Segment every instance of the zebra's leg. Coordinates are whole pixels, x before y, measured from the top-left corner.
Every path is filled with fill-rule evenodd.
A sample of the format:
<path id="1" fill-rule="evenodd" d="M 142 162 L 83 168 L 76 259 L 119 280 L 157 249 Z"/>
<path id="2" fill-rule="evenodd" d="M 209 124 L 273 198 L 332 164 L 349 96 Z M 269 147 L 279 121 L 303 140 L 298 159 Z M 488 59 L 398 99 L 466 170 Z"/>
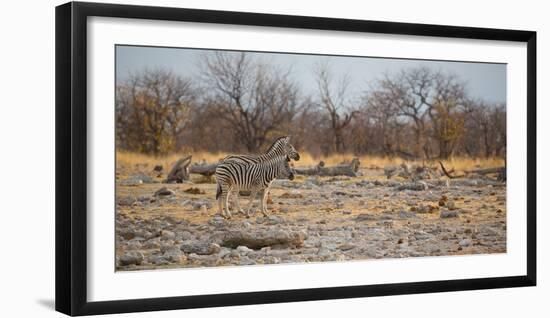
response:
<path id="1" fill-rule="evenodd" d="M 223 202 L 222 204 L 223 200 L 223 196 L 221 195 L 220 195 L 217 200 L 218 202 L 218 212 L 222 217 L 226 216 L 224 215 Z"/>
<path id="2" fill-rule="evenodd" d="M 229 219 L 233 216 L 232 215 L 229 208 L 229 198 L 231 191 L 232 193 L 232 188 L 230 188 L 223 194 L 225 194 L 224 201 L 225 204 L 226 218 Z"/>
<path id="3" fill-rule="evenodd" d="M 220 186 L 219 195 L 217 201 L 218 199 L 218 210 L 221 216 L 224 218 L 226 217 L 225 212 L 225 205 L 227 193 L 227 190 L 225 186 L 221 185 Z"/>
<path id="4" fill-rule="evenodd" d="M 246 214 L 247 218 L 251 216 L 251 214 L 250 213 L 252 208 L 253 202 L 257 195 L 258 190 L 252 190 L 250 194 L 250 197 L 248 205 L 246 212 Z"/>
<path id="5" fill-rule="evenodd" d="M 267 200 L 269 191 L 269 188 L 267 188 L 263 190 L 262 200 L 261 207 L 263 215 L 266 217 L 268 216 L 267 204 Z"/>
<path id="6" fill-rule="evenodd" d="M 244 214 L 246 214 L 244 210 L 241 208 L 240 203 L 240 196 L 239 191 L 237 189 L 235 198 L 233 199 L 235 204 L 236 210 L 238 212 Z"/>
<path id="7" fill-rule="evenodd" d="M 218 203 L 218 212 L 223 218 L 224 216 L 224 209 L 223 205 L 224 195 L 223 196 L 225 186 L 224 185 L 224 184 L 218 176 L 216 179 L 216 199 Z"/>
<path id="8" fill-rule="evenodd" d="M 221 186 L 220 184 L 220 194 L 218 197 L 218 205 L 219 211 L 222 217 L 225 218 L 230 218 L 231 214 L 229 213 L 228 204 L 229 193 L 231 192 L 231 187 L 227 185 L 222 184 Z"/>
<path id="9" fill-rule="evenodd" d="M 227 193 L 227 197 L 225 202 L 226 206 L 227 216 L 228 214 L 230 218 L 232 214 L 231 211 L 232 205 L 231 196 L 234 191 L 234 187 L 232 187 L 228 189 Z"/>

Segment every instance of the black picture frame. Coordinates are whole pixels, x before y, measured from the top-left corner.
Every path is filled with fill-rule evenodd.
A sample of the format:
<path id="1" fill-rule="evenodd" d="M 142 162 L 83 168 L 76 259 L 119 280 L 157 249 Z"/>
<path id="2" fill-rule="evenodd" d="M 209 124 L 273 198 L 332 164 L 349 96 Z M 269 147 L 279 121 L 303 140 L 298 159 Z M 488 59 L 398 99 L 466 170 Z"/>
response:
<path id="1" fill-rule="evenodd" d="M 224 306 L 347 298 L 513 287 L 536 285 L 536 32 L 512 30 L 355 20 L 327 18 L 160 7 L 71 2 L 56 7 L 56 195 L 56 289 L 55 304 L 56 310 L 69 315 L 84 315 Z M 523 276 L 451 280 L 340 287 L 253 292 L 92 302 L 87 302 L 87 221 L 86 217 L 87 203 L 87 69 L 87 18 L 92 16 L 157 20 L 181 21 L 239 25 L 362 32 L 389 34 L 523 42 L 527 44 L 527 247 L 527 274 Z"/>

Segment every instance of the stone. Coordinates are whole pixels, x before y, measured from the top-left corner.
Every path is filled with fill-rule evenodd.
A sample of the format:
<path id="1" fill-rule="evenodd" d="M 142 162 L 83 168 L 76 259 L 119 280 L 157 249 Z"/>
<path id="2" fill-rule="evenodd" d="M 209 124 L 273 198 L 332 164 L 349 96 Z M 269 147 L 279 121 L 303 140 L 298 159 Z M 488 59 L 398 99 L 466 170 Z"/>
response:
<path id="1" fill-rule="evenodd" d="M 239 246 L 235 249 L 241 253 L 242 255 L 246 255 L 250 253 L 251 252 L 252 252 L 254 251 L 246 246 Z"/>
<path id="2" fill-rule="evenodd" d="M 123 266 L 132 265 L 141 265 L 144 259 L 144 255 L 141 252 L 137 251 L 131 251 L 126 253 L 119 258 L 119 264 Z"/>
<path id="3" fill-rule="evenodd" d="M 356 246 L 353 244 L 349 243 L 346 243 L 339 245 L 338 248 L 339 249 L 343 251 L 347 251 L 355 248 Z"/>
<path id="4" fill-rule="evenodd" d="M 470 240 L 466 239 L 464 239 L 460 241 L 459 244 L 462 247 L 466 247 L 471 245 L 471 244 Z"/>
<path id="5" fill-rule="evenodd" d="M 406 219 L 410 218 L 414 218 L 416 217 L 416 213 L 412 212 L 408 212 L 403 210 L 399 212 L 399 218 Z"/>
<path id="6" fill-rule="evenodd" d="M 183 242 L 180 246 L 181 251 L 188 253 L 194 253 L 200 255 L 209 255 L 217 253 L 221 250 L 220 245 L 213 243 L 187 240 Z"/>
<path id="7" fill-rule="evenodd" d="M 154 193 L 154 196 L 170 196 L 175 194 L 175 192 L 173 190 L 169 189 L 166 187 L 162 187 Z"/>
<path id="8" fill-rule="evenodd" d="M 183 191 L 186 193 L 198 195 L 199 194 L 205 194 L 205 191 L 196 187 L 192 187 L 185 190 Z"/>
<path id="9" fill-rule="evenodd" d="M 124 197 L 119 197 L 117 200 L 117 204 L 120 206 L 131 206 L 137 200 L 133 197 L 130 197 L 126 196 Z"/>
<path id="10" fill-rule="evenodd" d="M 242 257 L 238 263 L 238 265 L 253 265 L 257 264 L 257 262 L 253 260 L 248 258 L 249 257 L 243 257 L 243 259 Z"/>
<path id="11" fill-rule="evenodd" d="M 275 215 L 269 215 L 267 218 L 267 220 L 265 222 L 266 225 L 274 225 L 283 224 L 287 221 L 285 219 L 279 216 Z"/>
<path id="12" fill-rule="evenodd" d="M 129 241 L 126 247 L 129 250 L 137 250 L 142 248 L 142 244 L 137 240 L 133 240 Z"/>
<path id="13" fill-rule="evenodd" d="M 450 200 L 446 203 L 446 207 L 450 210 L 452 210 L 456 209 L 456 207 L 454 201 Z"/>
<path id="14" fill-rule="evenodd" d="M 195 201 L 191 203 L 193 210 L 203 210 L 204 212 L 205 208 L 207 210 L 212 208 L 212 204 L 210 202 L 201 200 L 199 201 Z"/>
<path id="15" fill-rule="evenodd" d="M 142 181 L 142 183 L 150 184 L 151 183 L 155 183 L 154 179 L 151 177 L 147 175 L 143 174 L 139 174 L 134 176 L 133 177 L 133 178 L 138 179 Z"/>
<path id="16" fill-rule="evenodd" d="M 118 231 L 118 234 L 124 238 L 125 240 L 129 240 L 133 239 L 136 235 L 134 230 L 126 228 Z"/>
<path id="17" fill-rule="evenodd" d="M 421 181 L 417 181 L 419 182 L 414 182 L 406 183 L 402 184 L 395 189 L 402 191 L 401 190 L 421 191 L 429 190 L 427 189 L 429 188 L 427 184 L 428 183 Z"/>
<path id="18" fill-rule="evenodd" d="M 160 240 L 157 238 L 152 238 L 154 239 L 147 240 L 142 246 L 147 249 L 160 249 Z"/>
<path id="19" fill-rule="evenodd" d="M 303 231 L 294 231 L 277 229 L 271 230 L 246 230 L 234 230 L 216 234 L 211 237 L 211 240 L 217 242 L 220 246 L 232 248 L 236 248 L 239 246 L 245 246 L 252 249 L 260 249 L 267 246 L 278 247 L 302 247 L 308 235 Z"/>
<path id="20" fill-rule="evenodd" d="M 163 170 L 163 166 L 161 165 L 155 165 L 153 170 L 157 172 L 161 172 Z"/>
<path id="21" fill-rule="evenodd" d="M 459 215 L 458 211 L 441 211 L 440 214 L 440 218 L 455 218 L 459 216 Z"/>
<path id="22" fill-rule="evenodd" d="M 144 203 L 149 203 L 151 201 L 151 197 L 147 196 L 141 196 L 137 198 L 138 201 Z"/>
<path id="23" fill-rule="evenodd" d="M 303 197 L 304 196 L 300 193 L 296 191 L 294 191 L 290 193 L 288 192 L 286 192 L 279 196 L 279 198 L 286 199 L 302 199 Z"/>
<path id="24" fill-rule="evenodd" d="M 331 252 L 328 248 L 324 247 L 322 247 L 318 250 L 317 255 L 320 257 L 328 257 L 331 253 Z"/>
<path id="25" fill-rule="evenodd" d="M 140 174 L 139 175 L 135 175 L 121 181 L 121 185 L 130 186 L 137 186 L 146 183 L 154 183 L 154 180 L 150 177 L 146 175 Z"/>
<path id="26" fill-rule="evenodd" d="M 143 181 L 140 179 L 129 178 L 121 181 L 120 184 L 124 186 L 137 186 L 143 184 Z"/>
<path id="27" fill-rule="evenodd" d="M 170 263 L 164 256 L 160 255 L 152 255 L 148 258 L 148 262 L 155 265 L 159 266 L 160 265 L 166 265 Z"/>
<path id="28" fill-rule="evenodd" d="M 370 214 L 363 213 L 358 215 L 357 215 L 354 220 L 360 222 L 365 221 L 369 221 L 376 220 L 376 217 Z"/>
<path id="29" fill-rule="evenodd" d="M 419 213 L 423 214 L 427 213 L 431 213 L 438 209 L 437 207 L 429 205 L 422 205 L 422 204 L 417 207 L 416 208 L 416 212 Z"/>
<path id="30" fill-rule="evenodd" d="M 178 232 L 176 236 L 178 239 L 185 240 L 191 240 L 195 239 L 195 235 L 188 231 L 184 230 L 185 231 Z"/>
<path id="31" fill-rule="evenodd" d="M 218 215 L 217 215 L 208 221 L 209 226 L 210 225 L 212 225 L 216 227 L 222 227 L 226 225 L 226 223 L 228 223 L 224 218 Z"/>
<path id="32" fill-rule="evenodd" d="M 163 257 L 167 260 L 172 263 L 178 263 L 186 260 L 187 259 L 185 255 L 182 252 L 182 251 L 176 248 L 168 250 L 165 253 L 164 251 Z"/>
<path id="33" fill-rule="evenodd" d="M 167 230 L 162 230 L 161 233 L 161 237 L 163 240 L 167 240 L 171 239 L 171 240 L 175 239 L 176 236 L 174 232 Z"/>

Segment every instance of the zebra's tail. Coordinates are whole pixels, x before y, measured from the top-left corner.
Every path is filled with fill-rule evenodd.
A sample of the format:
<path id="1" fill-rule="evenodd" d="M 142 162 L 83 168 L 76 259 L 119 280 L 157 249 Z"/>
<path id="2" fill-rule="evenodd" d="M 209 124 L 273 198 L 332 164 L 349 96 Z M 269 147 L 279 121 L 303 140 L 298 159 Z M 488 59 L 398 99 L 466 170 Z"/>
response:
<path id="1" fill-rule="evenodd" d="M 218 199 L 222 192 L 221 186 L 218 182 L 217 184 L 216 193 L 216 200 Z"/>

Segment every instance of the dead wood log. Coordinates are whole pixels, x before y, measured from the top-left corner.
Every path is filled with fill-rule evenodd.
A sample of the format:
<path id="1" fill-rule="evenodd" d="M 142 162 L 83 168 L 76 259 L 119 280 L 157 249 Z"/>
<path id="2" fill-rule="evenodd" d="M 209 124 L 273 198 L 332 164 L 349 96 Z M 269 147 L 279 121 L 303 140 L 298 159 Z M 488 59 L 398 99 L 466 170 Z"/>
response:
<path id="1" fill-rule="evenodd" d="M 394 176 L 398 176 L 405 179 L 418 180 L 422 180 L 439 178 L 439 174 L 436 168 L 425 165 L 418 165 L 405 162 L 399 165 L 389 166 L 384 167 L 384 173 L 389 180 Z M 452 174 L 452 171 L 448 171 L 448 174 Z"/>
<path id="2" fill-rule="evenodd" d="M 175 163 L 170 171 L 167 176 L 165 183 L 181 183 L 185 180 L 189 180 L 189 172 L 188 167 L 191 162 L 192 156 L 190 155 L 180 159 Z"/>
<path id="3" fill-rule="evenodd" d="M 503 167 L 499 167 L 480 169 L 469 170 L 465 173 L 472 174 L 484 175 L 491 174 L 497 174 L 497 180 L 502 182 L 506 181 L 506 166 L 501 166 Z"/>
<path id="4" fill-rule="evenodd" d="M 294 168 L 295 174 L 314 176 L 345 176 L 356 177 L 359 169 L 360 162 L 358 158 L 354 158 L 349 164 L 343 164 L 331 166 L 326 167 L 324 161 L 320 161 L 316 166 L 307 168 Z"/>
<path id="5" fill-rule="evenodd" d="M 216 242 L 221 246 L 235 248 L 239 246 L 245 246 L 249 248 L 257 250 L 268 246 L 277 248 L 278 247 L 299 247 L 303 246 L 304 242 L 307 238 L 307 234 L 299 231 L 289 231 L 279 230 L 261 231 L 238 230 L 234 231 L 230 231 L 213 235 L 210 239 L 214 242 Z"/>
<path id="6" fill-rule="evenodd" d="M 452 174 L 454 171 L 454 169 L 453 169 L 450 171 L 449 171 L 446 169 L 441 161 L 438 161 L 444 174 L 450 179 L 461 178 L 465 177 L 465 175 L 461 175 L 457 176 Z"/>
<path id="7" fill-rule="evenodd" d="M 439 163 L 441 167 L 444 174 L 451 179 L 462 178 L 466 177 L 466 176 L 474 174 L 478 175 L 497 174 L 497 180 L 500 181 L 506 181 L 506 167 L 498 167 L 479 169 L 468 170 L 464 171 L 466 173 L 462 175 L 453 175 L 453 172 L 451 171 L 446 170 L 446 169 L 441 161 L 439 161 Z"/>
<path id="8" fill-rule="evenodd" d="M 214 175 L 216 168 L 218 165 L 218 163 L 215 163 L 211 164 L 195 164 L 190 166 L 189 169 L 189 173 L 192 174 L 200 174 L 207 177 Z"/>
<path id="9" fill-rule="evenodd" d="M 324 161 L 320 161 L 316 166 L 305 168 L 294 168 L 295 173 L 297 174 L 304 175 L 317 175 L 322 167 L 324 167 L 325 164 Z"/>
<path id="10" fill-rule="evenodd" d="M 467 173 L 478 174 L 484 175 L 486 174 L 501 173 L 504 169 L 505 171 L 505 167 L 493 167 L 495 168 L 492 168 L 478 169 L 464 171 Z"/>
<path id="11" fill-rule="evenodd" d="M 189 174 L 200 174 L 207 177 L 214 175 L 218 163 L 208 164 L 207 163 L 201 164 L 196 164 L 190 165 L 191 163 L 192 156 L 190 155 L 180 159 L 175 163 L 170 171 L 167 176 L 167 179 L 163 182 L 170 183 L 181 183 L 185 180 L 189 180 Z"/>

